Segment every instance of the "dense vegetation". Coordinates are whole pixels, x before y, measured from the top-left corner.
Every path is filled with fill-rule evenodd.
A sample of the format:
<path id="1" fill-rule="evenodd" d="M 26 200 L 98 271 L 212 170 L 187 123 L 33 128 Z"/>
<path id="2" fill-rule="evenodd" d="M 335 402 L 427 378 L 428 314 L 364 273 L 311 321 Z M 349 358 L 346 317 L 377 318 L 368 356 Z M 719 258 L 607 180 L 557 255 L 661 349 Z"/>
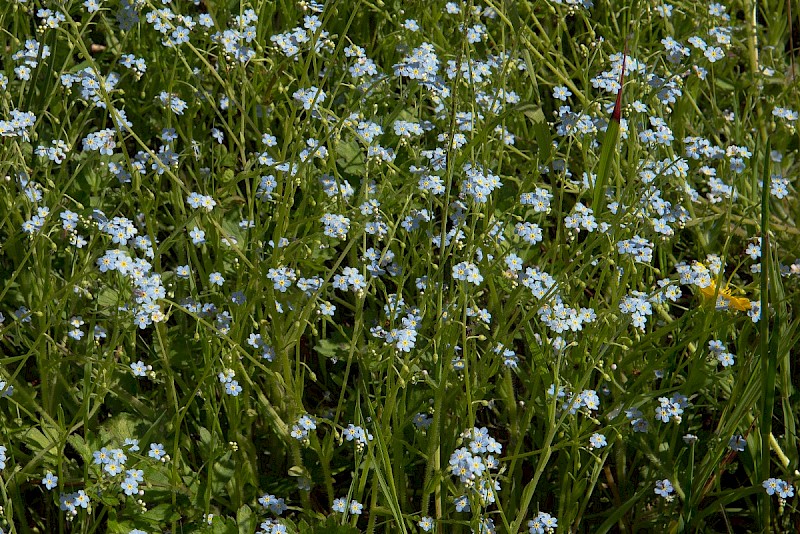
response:
<path id="1" fill-rule="evenodd" d="M 798 532 L 797 350 L 799 261 L 797 12 L 784 0 L 743 0 L 722 4 L 691 0 L 561 0 L 505 1 L 304 0 L 10 0 L 0 3 L 0 334 L 0 525 L 4 532 L 224 533 L 471 532 Z"/>

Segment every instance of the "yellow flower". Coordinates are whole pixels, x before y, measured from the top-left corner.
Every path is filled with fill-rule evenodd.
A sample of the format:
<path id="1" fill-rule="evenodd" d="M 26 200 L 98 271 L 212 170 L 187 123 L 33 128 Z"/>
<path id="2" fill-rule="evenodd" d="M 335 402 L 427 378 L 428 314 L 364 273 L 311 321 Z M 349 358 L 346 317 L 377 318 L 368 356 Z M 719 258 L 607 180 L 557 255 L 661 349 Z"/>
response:
<path id="1" fill-rule="evenodd" d="M 733 296 L 729 286 L 721 287 L 718 292 L 716 282 L 712 280 L 711 284 L 703 288 L 699 288 L 704 297 L 711 299 L 715 298 L 715 294 L 719 300 L 720 299 L 727 303 L 729 308 L 735 309 L 739 311 L 746 311 L 750 310 L 751 306 L 750 300 L 745 297 L 739 297 Z"/>
<path id="2" fill-rule="evenodd" d="M 726 284 L 718 290 L 716 281 L 712 277 L 709 284 L 704 287 L 699 287 L 700 292 L 705 298 L 722 300 L 722 304 L 727 304 L 727 307 L 733 309 L 740 311 L 747 311 L 751 309 L 751 304 L 749 299 L 745 297 L 737 297 L 733 295 L 729 284 Z M 699 262 L 697 262 L 701 272 L 707 272 L 708 270 L 706 266 Z"/>

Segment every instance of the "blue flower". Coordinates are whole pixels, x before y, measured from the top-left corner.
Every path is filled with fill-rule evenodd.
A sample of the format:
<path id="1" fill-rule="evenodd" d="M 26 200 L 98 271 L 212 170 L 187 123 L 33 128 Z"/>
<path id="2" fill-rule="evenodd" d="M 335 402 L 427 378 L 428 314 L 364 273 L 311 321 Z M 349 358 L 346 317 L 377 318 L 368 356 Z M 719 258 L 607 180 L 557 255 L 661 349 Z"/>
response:
<path id="1" fill-rule="evenodd" d="M 166 453 L 163 444 L 157 443 L 151 443 L 149 453 L 148 451 L 148 456 L 156 460 L 161 460 L 165 457 Z"/>
<path id="2" fill-rule="evenodd" d="M 667 479 L 656 481 L 655 486 L 655 493 L 665 498 L 670 498 L 671 493 L 673 493 L 674 489 L 671 482 Z"/>
<path id="3" fill-rule="evenodd" d="M 470 512 L 471 510 L 469 500 L 465 494 L 455 499 L 455 506 L 457 512 Z"/>
<path id="4" fill-rule="evenodd" d="M 707 47 L 704 53 L 705 57 L 712 63 L 724 58 L 725 54 L 722 48 L 718 47 Z"/>
<path id="5" fill-rule="evenodd" d="M 303 88 L 299 89 L 292 94 L 293 98 L 303 104 L 303 108 L 307 110 L 314 108 L 326 100 L 326 93 L 317 87 L 312 86 L 307 89 Z"/>
<path id="6" fill-rule="evenodd" d="M 145 377 L 149 369 L 150 371 L 150 366 L 145 365 L 141 360 L 130 364 L 130 367 L 133 372 L 134 376 L 141 377 Z"/>
<path id="7" fill-rule="evenodd" d="M 224 384 L 225 392 L 229 395 L 234 396 L 238 396 L 242 389 L 242 388 L 236 380 L 232 380 Z"/>
<path id="8" fill-rule="evenodd" d="M 106 447 L 102 447 L 99 451 L 93 451 L 93 463 L 98 465 L 102 464 L 106 464 L 112 461 L 111 457 L 110 452 Z"/>
<path id="9" fill-rule="evenodd" d="M 466 281 L 475 285 L 479 285 L 484 280 L 478 268 L 474 264 L 467 262 L 462 262 L 453 266 L 452 271 L 453 277 L 457 280 Z"/>
<path id="10" fill-rule="evenodd" d="M 406 29 L 412 32 L 416 32 L 420 29 L 418 24 L 416 20 L 412 19 L 406 19 L 402 26 Z"/>
<path id="11" fill-rule="evenodd" d="M 200 245 L 205 243 L 205 232 L 201 230 L 196 226 L 189 232 L 189 236 L 190 236 L 194 245 Z"/>
<path id="12" fill-rule="evenodd" d="M 778 493 L 780 498 L 785 499 L 789 498 L 794 496 L 794 489 L 792 485 L 780 479 L 778 486 Z"/>
<path id="13" fill-rule="evenodd" d="M 569 96 L 572 96 L 572 92 L 566 87 L 562 86 L 556 86 L 553 90 L 553 98 L 563 101 L 566 101 Z"/>
<path id="14" fill-rule="evenodd" d="M 77 506 L 82 508 L 87 509 L 90 502 L 90 500 L 88 496 L 84 490 L 80 490 L 74 494 L 74 501 Z"/>
<path id="15" fill-rule="evenodd" d="M 51 490 L 57 486 L 58 481 L 58 477 L 54 475 L 50 472 L 47 472 L 45 476 L 42 480 L 42 484 L 49 490 Z"/>
<path id="16" fill-rule="evenodd" d="M 346 499 L 344 498 L 336 498 L 338 499 L 334 499 L 333 503 L 332 510 L 336 512 L 343 513 L 345 512 L 346 504 Z"/>
<path id="17" fill-rule="evenodd" d="M 734 451 L 740 452 L 745 450 L 747 442 L 745 438 L 741 435 L 735 435 L 730 438 L 729 442 L 728 447 Z"/>
<path id="18" fill-rule="evenodd" d="M 505 262 L 508 268 L 513 271 L 518 271 L 522 270 L 523 264 L 522 259 L 514 253 L 512 253 L 505 257 Z"/>
<path id="19" fill-rule="evenodd" d="M 781 479 L 769 478 L 761 483 L 765 489 L 768 495 L 772 495 L 778 490 L 780 482 L 784 482 Z"/>
<path id="20" fill-rule="evenodd" d="M 125 494 L 129 496 L 139 493 L 138 486 L 138 482 L 132 478 L 129 477 L 124 479 L 124 480 L 120 485 Z"/>
<path id="21" fill-rule="evenodd" d="M 607 446 L 607 442 L 606 437 L 602 434 L 598 433 L 594 433 L 590 438 L 590 448 L 602 448 Z"/>
<path id="22" fill-rule="evenodd" d="M 363 505 L 355 500 L 351 500 L 349 507 L 349 511 L 351 515 L 362 515 Z"/>
<path id="23" fill-rule="evenodd" d="M 734 354 L 727 352 L 722 352 L 717 354 L 717 358 L 723 367 L 729 367 L 735 364 Z"/>

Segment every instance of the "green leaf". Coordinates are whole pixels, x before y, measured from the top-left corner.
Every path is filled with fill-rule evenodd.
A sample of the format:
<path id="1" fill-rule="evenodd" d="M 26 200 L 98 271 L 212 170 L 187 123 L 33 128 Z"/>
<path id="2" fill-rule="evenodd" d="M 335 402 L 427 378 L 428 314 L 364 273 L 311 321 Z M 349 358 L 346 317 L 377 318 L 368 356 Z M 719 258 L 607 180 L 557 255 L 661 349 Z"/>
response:
<path id="1" fill-rule="evenodd" d="M 117 494 L 110 492 L 103 492 L 98 495 L 98 500 L 107 506 L 112 507 L 116 506 L 121 502 Z M 119 489 L 118 487 L 115 489 Z"/>
<path id="2" fill-rule="evenodd" d="M 210 449 L 212 440 L 212 435 L 209 430 L 204 427 L 199 427 L 198 430 L 199 441 L 202 446 L 210 453 Z"/>
<path id="3" fill-rule="evenodd" d="M 254 532 L 256 528 L 256 516 L 248 505 L 242 505 L 237 512 L 237 516 L 236 520 L 239 534 L 250 534 Z"/>
<path id="4" fill-rule="evenodd" d="M 298 525 L 298 530 L 300 534 L 358 534 L 359 530 L 353 526 L 337 524 L 337 518 L 331 515 L 324 524 L 320 524 L 310 525 L 304 521 L 301 521 Z"/>
<path id="5" fill-rule="evenodd" d="M 551 157 L 552 147 L 552 134 L 546 120 L 544 113 L 540 107 L 533 109 L 524 109 L 523 114 L 532 122 L 537 144 L 540 162 L 549 162 Z"/>
<path id="6" fill-rule="evenodd" d="M 229 518 L 223 519 L 216 519 L 212 521 L 211 534 L 238 534 L 239 530 L 238 530 L 237 526 L 233 520 Z"/>
<path id="7" fill-rule="evenodd" d="M 106 532 L 112 534 L 129 534 L 130 531 L 138 527 L 133 522 L 129 521 L 118 521 L 115 519 L 109 519 L 106 526 L 107 530 Z"/>
<path id="8" fill-rule="evenodd" d="M 614 120 L 610 120 L 602 143 L 594 191 L 592 207 L 596 215 L 600 208 L 611 167 L 617 145 L 620 127 L 620 123 Z"/>
<path id="9" fill-rule="evenodd" d="M 342 172 L 350 175 L 359 176 L 363 175 L 365 168 L 365 160 L 360 145 L 355 141 L 351 141 L 345 142 L 341 141 L 336 144 L 336 152 L 338 156 L 337 162 L 340 166 Z"/>
<path id="10" fill-rule="evenodd" d="M 136 427 L 141 425 L 141 420 L 133 415 L 128 413 L 122 413 L 107 420 L 103 425 L 99 431 L 100 437 L 103 442 L 121 445 L 125 439 L 139 435 Z"/>
<path id="11" fill-rule="evenodd" d="M 57 441 L 57 433 L 51 428 L 49 432 L 50 436 L 45 435 L 42 431 L 35 427 L 31 427 L 25 434 L 26 442 L 27 446 L 33 451 L 38 452 L 44 450 L 48 450 L 54 454 Z M 43 424 L 42 429 L 47 430 L 47 425 Z"/>
<path id="12" fill-rule="evenodd" d="M 180 519 L 181 515 L 174 508 L 171 504 L 160 504 L 142 514 L 142 517 L 148 521 L 160 523 L 166 523 Z"/>
<path id="13" fill-rule="evenodd" d="M 227 183 L 231 182 L 234 178 L 235 175 L 233 170 L 231 169 L 226 169 L 222 174 L 221 178 L 220 176 L 220 181 L 223 183 Z"/>
<path id="14" fill-rule="evenodd" d="M 318 343 L 314 346 L 314 350 L 324 356 L 331 358 L 336 357 L 341 350 L 341 347 L 339 343 L 335 343 L 327 339 L 320 339 Z"/>
<path id="15" fill-rule="evenodd" d="M 608 517 L 595 531 L 599 534 L 603 534 L 613 528 L 630 509 L 647 493 L 646 489 L 642 489 L 627 501 L 621 505 L 616 507 L 612 513 Z"/>
<path id="16" fill-rule="evenodd" d="M 66 441 L 70 444 L 81 457 L 85 463 L 89 463 L 92 457 L 92 451 L 90 447 L 86 444 L 82 436 L 76 434 L 72 434 L 67 437 Z"/>
<path id="17" fill-rule="evenodd" d="M 213 464 L 213 476 L 212 491 L 215 495 L 224 492 L 224 487 L 233 477 L 235 473 L 234 463 L 229 452 L 228 452 Z"/>
<path id="18" fill-rule="evenodd" d="M 288 471 L 288 475 L 292 477 L 301 477 L 310 478 L 310 474 L 306 468 L 301 466 L 292 466 Z"/>
<path id="19" fill-rule="evenodd" d="M 98 307 L 102 310 L 107 309 L 112 309 L 117 306 L 120 301 L 120 296 L 118 291 L 107 286 L 99 291 L 97 298 Z"/>

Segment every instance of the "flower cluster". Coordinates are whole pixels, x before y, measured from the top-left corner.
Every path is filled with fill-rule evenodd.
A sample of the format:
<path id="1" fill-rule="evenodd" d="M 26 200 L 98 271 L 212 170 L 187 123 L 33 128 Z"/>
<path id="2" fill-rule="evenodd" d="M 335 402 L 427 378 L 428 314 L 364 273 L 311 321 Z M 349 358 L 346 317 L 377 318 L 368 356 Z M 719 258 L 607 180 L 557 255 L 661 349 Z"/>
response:
<path id="1" fill-rule="evenodd" d="M 781 479 L 769 478 L 761 483 L 768 495 L 772 495 L 777 494 L 782 499 L 787 499 L 794 496 L 794 486 Z"/>
<path id="2" fill-rule="evenodd" d="M 629 295 L 625 296 L 619 305 L 620 311 L 625 314 L 631 316 L 631 324 L 635 327 L 643 331 L 645 330 L 647 319 L 653 312 L 652 305 L 649 296 L 645 293 L 638 291 L 634 291 Z"/>
<path id="3" fill-rule="evenodd" d="M 558 527 L 558 519 L 545 512 L 539 512 L 535 518 L 527 522 L 528 530 L 529 534 L 543 534 L 555 532 Z"/>
<path id="4" fill-rule="evenodd" d="M 332 510 L 335 512 L 343 513 L 347 512 L 351 515 L 361 515 L 364 505 L 355 500 L 351 500 L 348 506 L 347 500 L 344 498 L 338 498 L 333 500 Z"/>
<path id="5" fill-rule="evenodd" d="M 347 428 L 344 429 L 343 434 L 347 441 L 355 441 L 357 449 L 361 452 L 368 442 L 373 440 L 373 435 L 360 426 L 356 426 L 350 423 Z"/>
<path id="6" fill-rule="evenodd" d="M 298 419 L 297 423 L 292 426 L 291 435 L 294 438 L 300 441 L 304 441 L 308 438 L 309 432 L 316 429 L 316 421 L 314 417 L 309 415 L 303 415 Z"/>
<path id="7" fill-rule="evenodd" d="M 483 278 L 477 266 L 470 262 L 461 262 L 453 266 L 452 273 L 454 279 L 468 282 L 475 285 L 480 285 L 483 280 Z"/>
<path id="8" fill-rule="evenodd" d="M 293 93 L 293 98 L 303 104 L 303 109 L 308 110 L 315 109 L 326 100 L 326 93 L 317 87 L 312 86 L 307 89 L 302 87 Z"/>
<path id="9" fill-rule="evenodd" d="M 323 5 L 314 1 L 306 2 L 307 8 L 315 14 L 304 17 L 304 23 L 302 27 L 298 26 L 289 31 L 271 36 L 270 39 L 282 54 L 297 61 L 301 59 L 300 53 L 305 51 L 312 50 L 316 53 L 320 53 L 330 44 L 328 40 L 328 32 L 324 30 L 318 30 L 321 26 L 321 21 L 316 13 L 322 13 L 323 9 Z"/>
<path id="10" fill-rule="evenodd" d="M 572 394 L 568 401 L 562 402 L 561 409 L 567 411 L 571 414 L 576 414 L 580 409 L 585 408 L 587 414 L 600 409 L 600 400 L 595 390 L 585 390 L 576 395 Z M 554 384 L 551 384 L 550 388 L 548 392 L 551 396 L 554 389 Z M 561 388 L 558 393 L 562 394 L 565 392 Z"/>
<path id="11" fill-rule="evenodd" d="M 346 291 L 349 289 L 355 292 L 362 291 L 367 285 L 365 278 L 356 268 L 350 267 L 345 267 L 343 270 L 341 275 L 334 275 L 333 283 L 332 284 L 334 288 Z"/>
<path id="12" fill-rule="evenodd" d="M 261 504 L 265 509 L 269 509 L 273 514 L 278 515 L 282 515 L 287 509 L 284 498 L 279 498 L 274 495 L 270 494 L 263 494 L 258 500 L 259 504 Z"/>
<path id="13" fill-rule="evenodd" d="M 500 489 L 499 481 L 491 476 L 491 472 L 499 467 L 499 462 L 493 454 L 500 454 L 503 446 L 489 436 L 487 428 L 475 428 L 461 433 L 461 440 L 470 439 L 468 446 L 459 448 L 451 454 L 449 461 L 449 469 L 452 474 L 457 477 L 469 494 L 465 497 L 467 504 L 461 507 L 464 512 L 468 510 L 470 499 L 476 499 L 483 508 L 495 502 L 497 493 Z"/>
<path id="14" fill-rule="evenodd" d="M 326 213 L 320 220 L 324 226 L 324 232 L 326 236 L 341 239 L 346 239 L 350 226 L 350 219 L 342 215 L 330 213 Z"/>
<path id="15" fill-rule="evenodd" d="M 259 351 L 260 357 L 270 362 L 275 358 L 275 350 L 265 341 L 260 333 L 251 333 L 248 338 L 247 344 Z"/>
<path id="16" fill-rule="evenodd" d="M 710 350 L 713 355 L 723 367 L 729 367 L 735 364 L 735 355 L 727 351 L 726 346 L 719 340 L 711 340 L 708 344 Z"/>
<path id="17" fill-rule="evenodd" d="M 637 235 L 629 239 L 620 240 L 617 244 L 618 253 L 621 255 L 628 255 L 633 257 L 635 262 L 644 263 L 649 263 L 652 261 L 654 244 L 649 241 Z"/>
<path id="18" fill-rule="evenodd" d="M 15 67 L 14 72 L 20 80 L 29 81 L 33 70 L 39 65 L 39 61 L 50 57 L 51 51 L 49 45 L 41 45 L 36 39 L 29 39 L 24 42 L 23 48 L 12 54 L 11 59 L 16 62 L 22 62 L 20 66 Z"/>
<path id="19" fill-rule="evenodd" d="M 689 406 L 688 399 L 679 393 L 675 393 L 671 398 L 663 397 L 659 397 L 660 406 L 655 409 L 656 419 L 664 423 L 666 423 L 672 420 L 677 423 L 681 423 L 684 409 Z"/>
<path id="20" fill-rule="evenodd" d="M 11 120 L 0 120 L 0 136 L 5 137 L 20 137 L 24 140 L 29 140 L 29 129 L 36 123 L 36 115 L 32 112 L 24 112 L 14 108 L 11 112 Z"/>
<path id="21" fill-rule="evenodd" d="M 41 157 L 45 157 L 56 164 L 60 164 L 64 162 L 70 149 L 69 145 L 65 142 L 61 140 L 53 140 L 50 147 L 39 145 L 34 152 Z"/>
<path id="22" fill-rule="evenodd" d="M 91 501 L 85 490 L 81 489 L 76 492 L 65 494 L 60 494 L 59 499 L 59 505 L 61 510 L 68 513 L 67 518 L 71 519 L 78 514 L 78 508 L 88 509 Z"/>
<path id="23" fill-rule="evenodd" d="M 732 418 L 730 385 L 742 370 L 734 355 L 752 352 L 752 324 L 761 318 L 759 281 L 780 273 L 789 311 L 800 274 L 800 261 L 789 256 L 796 189 L 798 111 L 777 79 L 788 59 L 778 30 L 757 63 L 730 61 L 742 52 L 741 27 L 765 23 L 717 3 L 655 4 L 641 13 L 654 30 L 638 39 L 632 56 L 613 30 L 618 14 L 590 0 L 552 0 L 524 48 L 508 48 L 508 5 L 445 1 L 435 13 L 401 2 L 366 11 L 326 8 L 321 1 L 241 3 L 221 9 L 202 1 L 82 0 L 67 8 L 16 0 L 8 35 L 10 63 L 0 77 L 2 157 L 8 171 L 0 192 L 8 206 L 0 269 L 9 278 L 1 298 L 0 339 L 9 357 L 0 371 L 0 398 L 41 399 L 32 414 L 16 410 L 24 436 L 51 436 L 55 423 L 83 421 L 66 443 L 74 450 L 56 461 L 34 442 L 0 448 L 0 466 L 38 454 L 41 473 L 25 473 L 49 490 L 71 491 L 48 503 L 13 507 L 15 513 L 39 512 L 46 531 L 56 502 L 86 530 L 94 516 L 154 531 L 165 529 L 146 506 L 167 506 L 177 522 L 227 529 L 257 479 L 269 482 L 269 490 L 308 503 L 312 482 L 326 488 L 337 516 L 323 519 L 304 506 L 288 510 L 285 500 L 267 492 L 258 499 L 260 532 L 278 534 L 317 520 L 346 523 L 377 511 L 357 501 L 377 491 L 361 459 L 376 446 L 362 408 L 369 402 L 384 422 L 408 424 L 379 446 L 407 471 L 424 467 L 426 477 L 403 477 L 399 495 L 424 496 L 388 504 L 425 532 L 454 523 L 446 512 L 471 512 L 474 532 L 495 533 L 501 497 L 520 503 L 519 485 L 500 487 L 500 457 L 506 438 L 554 453 L 534 492 L 553 487 L 576 468 L 619 462 L 609 442 L 639 465 L 658 442 L 698 444 L 699 421 L 686 396 L 704 398 L 704 412 Z M 449 421 L 485 425 L 467 430 L 449 450 L 448 482 L 429 476 L 439 470 L 435 439 L 453 442 Z M 134 441 L 103 447 L 125 425 L 155 439 L 145 455 Z M 560 445 L 551 448 L 530 426 L 554 411 Z M 559 520 L 532 507 L 529 533 L 555 532 Z M 771 477 L 762 486 L 783 501 L 794 495 L 792 484 Z M 654 486 L 665 507 L 681 489 L 666 478 Z M 551 500 L 564 524 L 580 528 L 570 504 Z M 762 194 L 775 216 L 768 233 L 758 225 Z M 748 450 L 745 432 L 728 437 L 731 454 Z M 679 473 L 690 459 L 667 449 L 663 455 Z M 653 484 L 653 468 L 631 472 L 631 483 Z M 743 69 L 762 83 L 727 85 Z M 236 439 L 255 435 L 257 439 L 239 454 Z M 689 378 L 714 368 L 722 370 L 701 383 Z M 767 113 L 750 113 L 748 106 L 762 99 Z M 576 22 L 591 22 L 592 31 L 571 32 Z M 746 421 L 724 421 L 729 430 L 748 428 Z M 288 440 L 289 452 L 262 458 Z M 772 151 L 754 142 L 769 134 Z M 442 491 L 454 506 L 440 510 Z M 589 61 L 586 76 L 570 71 Z M 439 507 L 428 516 L 433 491 Z M 180 490 L 181 507 L 168 499 Z"/>
<path id="24" fill-rule="evenodd" d="M 242 389 L 237 380 L 235 380 L 235 371 L 231 369 L 226 369 L 218 374 L 219 381 L 223 386 L 225 393 L 231 396 L 238 396 Z"/>

